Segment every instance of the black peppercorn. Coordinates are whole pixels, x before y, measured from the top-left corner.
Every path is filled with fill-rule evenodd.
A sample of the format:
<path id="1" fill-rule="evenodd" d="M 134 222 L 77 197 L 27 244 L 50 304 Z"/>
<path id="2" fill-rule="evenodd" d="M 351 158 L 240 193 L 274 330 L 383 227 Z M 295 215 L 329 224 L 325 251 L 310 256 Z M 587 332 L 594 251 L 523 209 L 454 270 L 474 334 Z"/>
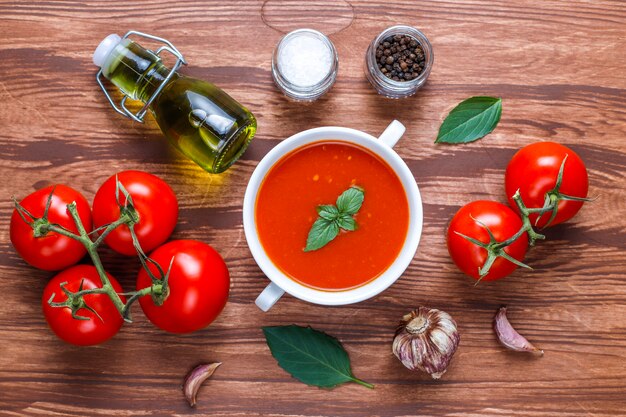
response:
<path id="1" fill-rule="evenodd" d="M 409 35 L 394 35 L 386 38 L 377 45 L 375 55 L 378 68 L 384 76 L 395 81 L 399 81 L 403 82 L 412 80 L 419 77 L 422 72 L 425 65 L 425 58 L 423 49 L 418 40 Z"/>

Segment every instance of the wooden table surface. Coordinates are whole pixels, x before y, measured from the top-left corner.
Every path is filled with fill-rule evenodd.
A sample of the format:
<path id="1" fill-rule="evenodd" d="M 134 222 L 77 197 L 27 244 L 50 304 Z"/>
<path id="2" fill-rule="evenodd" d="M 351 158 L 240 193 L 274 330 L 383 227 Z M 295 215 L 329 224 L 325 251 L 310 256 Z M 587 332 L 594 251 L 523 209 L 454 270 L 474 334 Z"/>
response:
<path id="1" fill-rule="evenodd" d="M 85 1 L 0 1 L 0 291 L 0 415 L 42 416 L 272 415 L 277 416 L 626 416 L 626 59 L 626 4 L 620 1 L 450 1 L 257 1 Z M 231 298 L 221 317 L 208 328 L 186 336 L 169 335 L 151 326 L 136 306 L 135 323 L 124 326 L 118 336 L 100 347 L 80 348 L 64 344 L 49 331 L 40 310 L 41 291 L 52 274 L 29 267 L 17 255 L 9 242 L 10 195 L 21 197 L 47 184 L 61 182 L 79 189 L 91 200 L 101 182 L 122 169 L 142 169 L 160 176 L 172 185 L 181 203 L 180 222 L 173 237 L 200 239 L 213 245 L 225 258 L 232 276 Z M 243 233 L 241 208 L 245 186 L 258 161 L 281 140 L 301 130 L 326 125 L 348 126 L 378 135 L 394 117 L 406 125 L 408 131 L 396 148 L 414 173 L 424 201 L 424 231 L 417 254 L 403 277 L 380 296 L 357 305 L 334 308 L 314 306 L 286 295 L 269 313 L 262 313 L 252 302 L 268 282 L 252 259 Z M 153 121 L 141 126 L 113 112 L 95 82 L 91 53 L 105 35 L 137 29 L 170 39 L 191 63 L 183 73 L 215 82 L 250 109 L 258 118 L 259 132 L 243 158 L 223 175 L 209 175 L 168 147 Z M 504 200 L 503 172 L 515 150 L 539 139 L 570 145 L 586 162 L 590 176 L 590 194 L 600 198 L 584 207 L 575 220 L 548 231 L 548 241 L 531 250 L 527 259 L 535 271 L 519 271 L 503 281 L 475 286 L 453 266 L 445 248 L 444 233 L 448 220 L 461 205 L 476 199 Z M 352 383 L 330 391 L 304 386 L 279 368 L 267 349 L 260 326 L 290 324 L 309 325 L 339 337 L 350 354 L 355 374 L 377 386 L 373 391 Z M 309 25 L 329 33 L 339 52 L 341 71 L 329 95 L 310 105 L 290 103 L 275 89 L 270 72 L 270 55 L 282 32 Z M 428 84 L 414 97 L 400 101 L 383 100 L 368 84 L 363 73 L 364 52 L 370 41 L 384 28 L 399 23 L 420 27 L 431 40 L 436 58 Z M 390 352 L 395 324 L 404 313 L 421 304 L 445 310 L 458 320 L 462 341 L 448 373 L 438 382 L 404 369 Z M 456 103 L 472 95 L 502 96 L 504 109 L 500 125 L 485 139 L 462 147 L 433 144 L 442 118 Z M 509 305 L 509 317 L 519 330 L 547 353 L 539 359 L 506 351 L 496 341 L 490 322 L 501 304 Z M 184 374 L 203 360 L 224 362 L 200 392 L 197 410 L 190 410 L 179 391 Z M 139 267 L 134 258 L 122 259 L 103 248 L 105 266 L 129 290 Z"/>

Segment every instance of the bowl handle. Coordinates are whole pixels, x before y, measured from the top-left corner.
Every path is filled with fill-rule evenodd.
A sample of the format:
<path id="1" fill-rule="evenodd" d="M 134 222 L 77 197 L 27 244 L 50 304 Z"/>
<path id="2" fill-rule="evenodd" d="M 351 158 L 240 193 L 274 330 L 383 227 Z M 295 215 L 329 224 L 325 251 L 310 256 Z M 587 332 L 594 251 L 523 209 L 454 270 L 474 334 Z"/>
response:
<path id="1" fill-rule="evenodd" d="M 255 303 L 262 311 L 266 312 L 281 298 L 285 291 L 277 285 L 275 283 L 271 282 L 259 295 L 256 299 Z"/>
<path id="2" fill-rule="evenodd" d="M 392 148 L 393 148 L 400 138 L 402 137 L 406 130 L 405 126 L 397 120 L 393 120 L 378 138 L 380 140 L 385 144 Z"/>

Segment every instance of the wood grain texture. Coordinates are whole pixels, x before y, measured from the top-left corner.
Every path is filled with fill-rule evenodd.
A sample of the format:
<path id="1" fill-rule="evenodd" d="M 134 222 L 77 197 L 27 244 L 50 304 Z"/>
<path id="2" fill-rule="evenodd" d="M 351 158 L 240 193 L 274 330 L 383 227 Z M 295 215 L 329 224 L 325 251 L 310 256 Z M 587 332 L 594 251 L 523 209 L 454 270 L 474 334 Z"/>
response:
<path id="1" fill-rule="evenodd" d="M 200 361 L 224 362 L 200 393 L 195 415 L 352 416 L 502 416 L 556 417 L 626 415 L 626 86 L 626 3 L 619 1 L 385 1 L 315 2 L 243 1 L 0 1 L 0 289 L 0 416 L 154 416 L 191 414 L 179 390 L 184 374 Z M 212 326 L 193 335 L 175 336 L 158 331 L 137 311 L 135 324 L 125 326 L 117 337 L 100 347 L 80 348 L 64 345 L 48 330 L 39 307 L 42 290 L 51 274 L 30 268 L 16 255 L 9 241 L 10 195 L 21 197 L 49 183 L 62 182 L 81 190 L 90 200 L 104 179 L 122 169 L 144 169 L 170 182 L 181 202 L 180 222 L 173 237 L 201 239 L 214 245 L 224 256 L 232 274 L 231 299 L 224 312 Z M 378 135 L 394 117 L 405 123 L 408 132 L 396 147 L 415 175 L 424 199 L 424 231 L 418 252 L 404 276 L 384 294 L 357 305 L 335 308 L 314 306 L 286 296 L 267 314 L 260 313 L 252 301 L 268 282 L 250 256 L 242 230 L 241 208 L 245 186 L 256 164 L 274 145 L 299 130 L 325 125 L 348 126 Z M 95 82 L 91 53 L 103 36 L 133 28 L 169 38 L 191 63 L 184 73 L 215 82 L 252 110 L 259 120 L 259 133 L 242 160 L 222 176 L 209 175 L 170 149 L 153 123 L 136 124 L 113 113 Z M 587 204 L 572 222 L 548 230 L 548 241 L 529 252 L 534 272 L 519 271 L 504 281 L 476 286 L 450 263 L 443 236 L 446 224 L 458 207 L 474 199 L 504 199 L 503 174 L 508 159 L 522 146 L 538 140 L 554 140 L 572 147 L 586 161 L 590 176 L 590 194 L 600 196 L 593 204 Z M 350 353 L 355 374 L 377 385 L 373 392 L 351 383 L 331 391 L 307 387 L 293 380 L 277 366 L 265 345 L 260 326 L 291 323 L 313 326 L 337 336 Z M 272 48 L 294 20 L 304 26 L 308 14 L 314 25 L 326 24 L 340 56 L 340 74 L 330 94 L 310 105 L 290 103 L 275 89 L 269 72 Z M 368 85 L 362 70 L 365 48 L 380 31 L 396 22 L 420 27 L 432 41 L 436 60 L 428 84 L 414 97 L 401 101 L 384 100 Z M 391 353 L 391 336 L 400 316 L 421 303 L 445 310 L 458 319 L 462 344 L 442 381 L 407 372 Z M 460 100 L 475 94 L 503 96 L 503 121 L 485 140 L 463 146 L 433 145 L 442 117 Z M 511 353 L 497 345 L 490 320 L 500 304 L 509 305 L 509 318 L 520 331 L 547 354 L 540 360 Z M 139 265 L 132 259 L 122 259 L 103 248 L 104 263 L 126 288 L 131 288 Z"/>

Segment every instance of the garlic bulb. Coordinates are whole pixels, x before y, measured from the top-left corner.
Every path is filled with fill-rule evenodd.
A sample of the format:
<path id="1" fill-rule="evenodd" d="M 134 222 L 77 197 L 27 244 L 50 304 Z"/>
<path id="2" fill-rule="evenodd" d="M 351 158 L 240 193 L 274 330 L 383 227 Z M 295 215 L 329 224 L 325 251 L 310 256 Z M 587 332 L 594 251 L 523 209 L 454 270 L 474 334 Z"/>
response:
<path id="1" fill-rule="evenodd" d="M 456 323 L 450 315 L 439 310 L 421 307 L 404 316 L 395 334 L 392 350 L 396 357 L 410 370 L 418 370 L 428 373 L 435 379 L 439 379 L 445 372 L 458 346 L 460 339 Z"/>

